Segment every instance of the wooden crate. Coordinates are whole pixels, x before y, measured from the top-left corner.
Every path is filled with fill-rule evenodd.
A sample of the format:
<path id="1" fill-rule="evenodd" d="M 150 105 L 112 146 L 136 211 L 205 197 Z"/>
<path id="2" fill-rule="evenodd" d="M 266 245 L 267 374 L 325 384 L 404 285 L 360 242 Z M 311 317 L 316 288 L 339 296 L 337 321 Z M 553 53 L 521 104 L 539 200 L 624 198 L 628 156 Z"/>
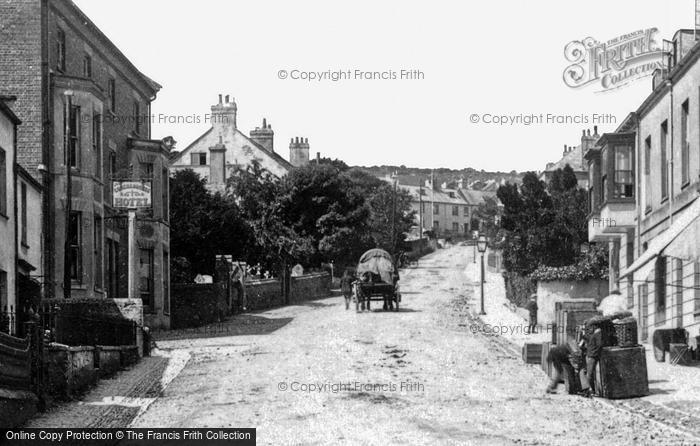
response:
<path id="1" fill-rule="evenodd" d="M 675 365 L 690 365 L 692 361 L 691 360 L 691 353 L 688 345 L 683 343 L 669 343 L 669 358 L 670 364 Z"/>
<path id="2" fill-rule="evenodd" d="M 522 357 L 524 362 L 528 364 L 541 364 L 542 347 L 542 343 L 525 343 L 522 349 Z"/>
<path id="3" fill-rule="evenodd" d="M 558 344 L 562 344 L 566 342 L 568 338 L 572 336 L 571 330 L 573 330 L 585 320 L 583 313 L 579 314 L 580 311 L 591 312 L 588 314 L 600 314 L 596 309 L 596 303 L 595 299 L 587 298 L 583 299 L 555 302 L 555 320 L 553 328 L 553 343 Z M 575 338 L 575 330 L 573 335 Z"/>
<path id="4" fill-rule="evenodd" d="M 614 399 L 644 396 L 649 394 L 645 350 L 643 346 L 627 347 L 603 347 L 601 357 L 596 370 L 596 394 L 601 397 Z"/>
<path id="5" fill-rule="evenodd" d="M 587 319 L 602 314 L 596 310 L 586 309 L 576 309 L 574 310 L 567 310 L 562 312 L 563 325 L 557 330 L 557 337 L 558 335 L 557 343 L 562 344 L 566 343 L 570 340 L 576 341 L 577 328 L 583 324 Z"/>

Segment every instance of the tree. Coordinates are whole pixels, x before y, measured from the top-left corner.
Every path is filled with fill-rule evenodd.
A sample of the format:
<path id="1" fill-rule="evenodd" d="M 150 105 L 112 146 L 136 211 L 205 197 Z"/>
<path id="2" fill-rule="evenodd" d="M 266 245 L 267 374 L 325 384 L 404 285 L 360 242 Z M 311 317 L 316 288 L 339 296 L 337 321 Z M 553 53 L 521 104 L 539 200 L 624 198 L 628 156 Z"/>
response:
<path id="1" fill-rule="evenodd" d="M 182 279 L 189 276 L 191 281 L 197 273 L 214 274 L 215 257 L 218 254 L 229 254 L 237 257 L 244 256 L 248 240 L 250 236 L 242 219 L 238 208 L 234 202 L 221 194 L 211 194 L 206 187 L 206 181 L 193 171 L 188 169 L 176 172 L 170 182 L 170 245 L 173 258 L 180 258 L 177 264 L 177 278 Z"/>
<path id="2" fill-rule="evenodd" d="M 259 262 L 268 270 L 277 271 L 286 268 L 289 264 L 297 262 L 309 257 L 313 251 L 311 238 L 298 233 L 289 225 L 281 203 L 281 198 L 285 193 L 283 182 L 262 167 L 259 162 L 255 161 L 245 168 L 238 167 L 227 181 L 227 195 L 238 204 L 250 236 L 248 242 L 247 259 L 250 264 L 254 261 Z"/>
<path id="3" fill-rule="evenodd" d="M 366 227 L 368 223 L 369 212 L 365 204 L 365 198 L 353 188 L 353 181 L 330 164 L 311 164 L 294 170 L 283 179 L 280 200 L 281 211 L 290 228 L 302 237 L 308 237 L 313 241 L 314 251 L 306 260 L 310 265 L 332 260 L 339 263 L 355 256 L 358 248 L 366 244 Z"/>
<path id="4" fill-rule="evenodd" d="M 502 222 L 502 228 L 507 232 L 503 248 L 505 269 L 524 275 L 529 275 L 539 267 L 559 267 L 577 264 L 581 259 L 580 246 L 587 241 L 587 194 L 583 189 L 579 188 L 575 174 L 569 165 L 552 173 L 552 181 L 546 186 L 532 171 L 525 174 L 520 188 L 508 183 L 500 187 L 497 194 L 504 206 Z M 605 268 L 601 264 L 600 271 Z"/>
<path id="5" fill-rule="evenodd" d="M 411 209 L 411 197 L 409 192 L 400 189 L 394 190 L 393 185 L 384 183 L 370 194 L 367 201 L 370 211 L 369 227 L 371 236 L 375 246 L 383 249 L 393 254 L 406 250 L 405 241 L 406 235 L 414 224 L 416 212 Z"/>

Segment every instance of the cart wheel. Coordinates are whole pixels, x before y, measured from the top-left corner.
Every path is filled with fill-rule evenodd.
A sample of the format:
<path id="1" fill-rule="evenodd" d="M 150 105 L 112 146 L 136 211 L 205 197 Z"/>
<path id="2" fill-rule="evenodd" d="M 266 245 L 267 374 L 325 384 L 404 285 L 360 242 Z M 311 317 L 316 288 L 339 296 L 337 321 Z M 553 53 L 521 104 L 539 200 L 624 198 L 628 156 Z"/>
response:
<path id="1" fill-rule="evenodd" d="M 654 356 L 657 362 L 664 362 L 665 360 L 665 350 L 656 345 L 653 346 Z"/>

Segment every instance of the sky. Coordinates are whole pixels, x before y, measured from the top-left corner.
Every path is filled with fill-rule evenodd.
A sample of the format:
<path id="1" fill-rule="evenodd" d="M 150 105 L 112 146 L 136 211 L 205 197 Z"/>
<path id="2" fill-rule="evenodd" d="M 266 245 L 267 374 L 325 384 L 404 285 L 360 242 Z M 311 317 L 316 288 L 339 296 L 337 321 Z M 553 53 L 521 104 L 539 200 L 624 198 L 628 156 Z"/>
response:
<path id="1" fill-rule="evenodd" d="M 569 42 L 590 37 L 603 42 L 641 29 L 658 28 L 654 40 L 670 39 L 677 29 L 694 27 L 694 0 L 605 0 L 516 0 L 472 1 L 359 0 L 342 2 L 327 0 L 121 0 L 117 3 L 100 0 L 73 0 L 140 70 L 163 86 L 152 106 L 152 138 L 174 137 L 182 150 L 210 127 L 205 116 L 221 94 L 235 98 L 238 108 L 238 127 L 246 134 L 265 118 L 275 132 L 275 150 L 288 159 L 290 137 L 308 137 L 312 154 L 341 159 L 352 165 L 401 165 L 430 168 L 472 168 L 490 171 L 538 171 L 562 156 L 563 146 L 579 144 L 582 129 L 592 129 L 595 119 L 601 132 L 613 131 L 628 113 L 636 109 L 651 91 L 650 77 L 608 92 L 596 92 L 596 87 L 571 88 L 563 82 L 563 72 L 569 64 L 563 50 Z M 337 81 L 300 79 L 308 73 L 341 72 L 351 75 Z M 524 116 L 554 116 L 567 116 L 568 123 L 525 123 Z M 397 79 L 367 79 L 364 72 L 378 72 Z M 508 116 L 521 122 L 495 124 L 493 116 Z M 199 117 L 199 123 L 167 123 L 190 116 Z M 401 79 L 401 70 L 421 71 L 412 78 Z"/>

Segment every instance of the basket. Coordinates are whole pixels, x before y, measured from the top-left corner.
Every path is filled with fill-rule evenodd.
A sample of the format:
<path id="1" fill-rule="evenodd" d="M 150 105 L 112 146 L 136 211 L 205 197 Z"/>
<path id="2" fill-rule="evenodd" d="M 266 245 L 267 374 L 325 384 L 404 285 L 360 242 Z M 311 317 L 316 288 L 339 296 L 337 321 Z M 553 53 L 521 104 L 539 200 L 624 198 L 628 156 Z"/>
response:
<path id="1" fill-rule="evenodd" d="M 637 321 L 632 317 L 628 317 L 614 322 L 615 333 L 617 340 L 617 345 L 621 347 L 627 347 L 636 346 L 638 338 L 637 335 Z"/>
<path id="2" fill-rule="evenodd" d="M 602 333 L 602 346 L 605 347 L 618 345 L 617 344 L 615 327 L 610 316 L 594 316 L 584 322 L 586 336 L 590 338 L 594 332 L 596 324 L 601 329 Z"/>

